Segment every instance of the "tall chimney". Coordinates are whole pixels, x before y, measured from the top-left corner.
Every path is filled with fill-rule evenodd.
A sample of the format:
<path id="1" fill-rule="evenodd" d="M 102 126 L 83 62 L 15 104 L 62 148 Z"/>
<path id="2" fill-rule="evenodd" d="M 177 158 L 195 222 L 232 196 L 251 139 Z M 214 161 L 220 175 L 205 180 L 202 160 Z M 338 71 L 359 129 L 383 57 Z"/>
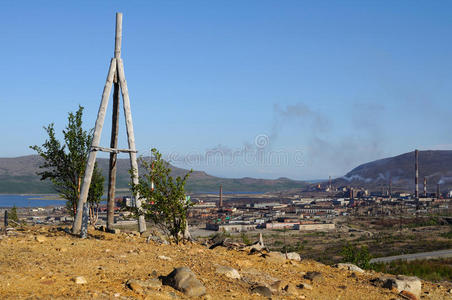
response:
<path id="1" fill-rule="evenodd" d="M 436 195 L 437 199 L 440 199 L 440 185 L 438 182 L 437 187 L 437 191 Z"/>
<path id="2" fill-rule="evenodd" d="M 424 178 L 424 182 L 423 189 L 424 197 L 427 197 L 427 180 L 425 176 Z"/>
<path id="3" fill-rule="evenodd" d="M 419 174 L 418 163 L 418 151 L 416 148 L 415 153 L 415 198 L 417 199 L 419 198 L 418 179 Z"/>
<path id="4" fill-rule="evenodd" d="M 220 185 L 219 194 L 219 208 L 222 208 L 223 206 L 222 191 L 222 185 Z"/>
<path id="5" fill-rule="evenodd" d="M 392 196 L 392 178 L 390 178 L 389 185 L 389 192 L 388 190 L 389 194 L 390 195 L 388 195 L 391 200 Z"/>

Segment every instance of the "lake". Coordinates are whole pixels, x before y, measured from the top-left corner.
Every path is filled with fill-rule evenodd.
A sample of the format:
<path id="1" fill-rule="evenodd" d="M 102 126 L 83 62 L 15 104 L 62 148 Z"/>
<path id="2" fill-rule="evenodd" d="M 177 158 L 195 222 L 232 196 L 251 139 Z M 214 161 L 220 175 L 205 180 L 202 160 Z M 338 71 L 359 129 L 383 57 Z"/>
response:
<path id="1" fill-rule="evenodd" d="M 0 207 L 13 207 L 14 205 L 17 207 L 35 207 L 58 206 L 65 206 L 66 200 L 51 200 L 55 198 L 55 195 L 20 195 L 0 194 Z"/>

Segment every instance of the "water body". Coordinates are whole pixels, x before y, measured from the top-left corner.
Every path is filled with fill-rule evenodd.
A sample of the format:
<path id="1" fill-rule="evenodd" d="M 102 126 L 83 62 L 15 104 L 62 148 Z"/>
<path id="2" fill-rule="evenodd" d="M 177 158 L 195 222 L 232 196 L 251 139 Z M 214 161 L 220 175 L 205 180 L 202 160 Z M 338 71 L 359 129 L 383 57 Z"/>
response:
<path id="1" fill-rule="evenodd" d="M 17 207 L 36 207 L 57 206 L 65 206 L 66 200 L 51 200 L 55 198 L 55 195 L 18 195 L 0 194 L 0 207 L 13 207 L 14 205 Z"/>

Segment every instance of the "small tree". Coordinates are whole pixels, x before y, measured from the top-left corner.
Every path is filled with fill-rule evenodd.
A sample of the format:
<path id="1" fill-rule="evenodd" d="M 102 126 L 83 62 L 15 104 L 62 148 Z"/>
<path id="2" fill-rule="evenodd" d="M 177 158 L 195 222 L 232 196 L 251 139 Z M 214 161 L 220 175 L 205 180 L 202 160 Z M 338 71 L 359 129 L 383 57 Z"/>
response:
<path id="1" fill-rule="evenodd" d="M 77 202 L 79 198 L 81 186 L 81 181 L 85 170 L 87 158 L 90 150 L 93 133 L 93 130 L 87 131 L 83 129 L 82 124 L 83 107 L 80 106 L 76 113 L 69 113 L 67 126 L 63 132 L 63 141 L 61 142 L 56 138 L 55 131 L 53 122 L 44 128 L 48 135 L 48 138 L 42 146 L 29 146 L 34 150 L 44 159 L 44 163 L 40 167 L 44 171 L 36 173 L 44 180 L 49 179 L 52 183 L 54 188 L 62 198 L 66 199 L 68 211 L 75 216 Z"/>
<path id="2" fill-rule="evenodd" d="M 344 262 L 351 263 L 352 263 L 364 269 L 368 269 L 370 268 L 370 264 L 371 256 L 368 250 L 368 246 L 362 246 L 358 248 L 357 246 L 353 246 L 352 244 L 348 243 L 342 248 L 341 254 L 343 257 Z"/>
<path id="3" fill-rule="evenodd" d="M 187 213 L 192 204 L 186 197 L 184 186 L 188 178 L 192 171 L 188 172 L 184 177 L 178 176 L 175 180 L 171 175 L 171 170 L 168 163 L 162 159 L 162 156 L 155 148 L 151 150 L 153 156 L 150 162 L 140 157 L 140 163 L 146 171 L 139 179 L 138 185 L 132 185 L 132 190 L 135 196 L 139 193 L 142 204 L 142 209 L 136 213 L 143 214 L 146 218 L 151 220 L 179 243 L 181 236 L 185 231 L 187 227 Z"/>
<path id="4" fill-rule="evenodd" d="M 15 205 L 13 205 L 9 214 L 9 220 L 13 221 L 15 222 L 11 222 L 14 224 L 9 224 L 14 227 L 18 224 L 19 221 L 17 213 L 17 209 Z"/>
<path id="5" fill-rule="evenodd" d="M 87 201 L 89 205 L 89 210 L 90 224 L 95 225 L 98 219 L 99 205 L 102 196 L 104 191 L 104 182 L 105 180 L 98 167 L 96 162 L 95 165 L 92 176 L 91 183 L 88 195 Z"/>

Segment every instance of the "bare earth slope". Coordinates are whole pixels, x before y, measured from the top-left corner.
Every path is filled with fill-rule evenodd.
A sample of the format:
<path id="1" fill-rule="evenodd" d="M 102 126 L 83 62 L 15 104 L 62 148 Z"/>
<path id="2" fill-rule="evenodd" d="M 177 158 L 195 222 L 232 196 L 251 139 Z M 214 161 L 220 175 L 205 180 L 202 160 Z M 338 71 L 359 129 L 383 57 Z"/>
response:
<path id="1" fill-rule="evenodd" d="M 153 242 L 147 243 L 145 238 L 123 233 L 115 235 L 92 231 L 89 239 L 82 240 L 57 230 L 43 227 L 35 227 L 19 233 L 18 237 L 4 237 L 0 242 L 0 299 L 170 299 L 185 298 L 184 294 L 166 285 L 141 291 L 134 291 L 125 284 L 130 279 L 145 280 L 168 274 L 176 267 L 185 266 L 190 268 L 206 288 L 207 292 L 201 299 L 263 299 L 260 295 L 251 293 L 252 285 L 258 283 L 269 285 L 278 280 L 283 281 L 282 286 L 291 283 L 295 286 L 304 282 L 311 285 L 312 289 L 295 288 L 296 294 L 291 295 L 280 289 L 272 295 L 273 299 L 403 299 L 397 292 L 371 285 L 369 280 L 379 275 L 374 273 L 355 273 L 326 266 L 316 262 L 307 260 L 299 262 L 272 262 L 256 255 L 250 255 L 221 247 L 210 250 L 200 244 L 190 243 L 183 245 L 161 245 Z M 445 299 L 450 296 L 446 288 L 427 282 L 423 282 L 422 291 L 423 299 Z M 229 266 L 238 270 L 242 279 L 232 279 L 215 272 L 216 265 Z M 310 271 L 317 271 L 321 273 L 321 279 L 312 282 L 303 278 L 303 274 Z M 72 280 L 76 276 L 82 276 L 87 280 L 87 284 L 77 284 Z M 44 236 L 44 241 L 40 242 L 35 238 L 39 235 Z M 172 260 L 158 258 L 163 255 Z"/>

